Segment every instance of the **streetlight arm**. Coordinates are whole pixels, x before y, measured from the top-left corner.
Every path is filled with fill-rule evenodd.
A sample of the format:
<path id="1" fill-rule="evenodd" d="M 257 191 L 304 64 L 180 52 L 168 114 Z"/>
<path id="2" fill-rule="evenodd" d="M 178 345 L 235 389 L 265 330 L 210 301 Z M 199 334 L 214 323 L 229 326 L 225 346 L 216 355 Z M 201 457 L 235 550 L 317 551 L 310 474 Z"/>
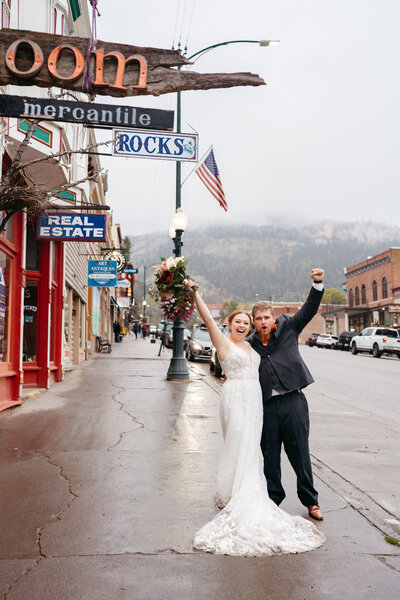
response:
<path id="1" fill-rule="evenodd" d="M 200 50 L 189 57 L 188 58 L 189 61 L 196 57 L 198 58 L 202 55 L 215 48 L 232 44 L 243 43 L 253 43 L 258 44 L 261 46 L 269 46 L 273 41 L 271 40 L 230 40 L 232 41 L 221 42 L 207 47 Z M 274 43 L 279 43 L 275 40 Z"/>

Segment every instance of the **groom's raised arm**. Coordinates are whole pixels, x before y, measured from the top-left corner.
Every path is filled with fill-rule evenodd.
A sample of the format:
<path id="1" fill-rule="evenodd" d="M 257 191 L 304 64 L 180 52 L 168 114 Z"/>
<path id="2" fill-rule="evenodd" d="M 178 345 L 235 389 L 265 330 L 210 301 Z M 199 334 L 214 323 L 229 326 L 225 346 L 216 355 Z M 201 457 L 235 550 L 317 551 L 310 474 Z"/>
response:
<path id="1" fill-rule="evenodd" d="M 291 319 L 293 326 L 298 334 L 299 334 L 317 313 L 324 291 L 323 284 L 324 270 L 319 268 L 314 268 L 311 273 L 311 277 L 313 281 L 313 284 L 307 299 L 303 305 L 295 315 Z"/>

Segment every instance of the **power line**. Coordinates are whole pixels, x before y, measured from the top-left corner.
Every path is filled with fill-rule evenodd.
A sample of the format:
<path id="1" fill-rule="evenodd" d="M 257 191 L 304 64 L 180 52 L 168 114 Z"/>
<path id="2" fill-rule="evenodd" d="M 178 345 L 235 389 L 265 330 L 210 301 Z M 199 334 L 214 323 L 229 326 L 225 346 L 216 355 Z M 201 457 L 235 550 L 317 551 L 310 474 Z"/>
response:
<path id="1" fill-rule="evenodd" d="M 180 5 L 181 0 L 178 0 L 178 4 L 177 7 L 175 25 L 173 39 L 172 45 L 172 49 L 175 49 L 175 41 L 177 29 L 178 17 L 179 13 Z"/>
<path id="2" fill-rule="evenodd" d="M 196 0 L 193 0 L 192 7 L 191 15 L 190 16 L 188 29 L 186 41 L 185 46 L 185 52 L 187 51 L 188 47 L 188 42 L 192 24 L 194 11 L 196 2 Z"/>

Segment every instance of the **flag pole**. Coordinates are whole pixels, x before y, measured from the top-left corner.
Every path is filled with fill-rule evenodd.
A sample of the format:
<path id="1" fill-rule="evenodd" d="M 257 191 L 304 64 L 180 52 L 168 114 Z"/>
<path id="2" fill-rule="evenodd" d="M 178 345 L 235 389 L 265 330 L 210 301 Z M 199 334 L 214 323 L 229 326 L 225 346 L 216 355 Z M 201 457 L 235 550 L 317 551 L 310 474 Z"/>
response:
<path id="1" fill-rule="evenodd" d="M 199 168 L 203 161 L 206 156 L 213 147 L 213 145 L 211 145 L 203 155 L 198 163 L 190 172 L 184 180 L 181 185 L 181 188 L 187 180 L 196 169 Z"/>

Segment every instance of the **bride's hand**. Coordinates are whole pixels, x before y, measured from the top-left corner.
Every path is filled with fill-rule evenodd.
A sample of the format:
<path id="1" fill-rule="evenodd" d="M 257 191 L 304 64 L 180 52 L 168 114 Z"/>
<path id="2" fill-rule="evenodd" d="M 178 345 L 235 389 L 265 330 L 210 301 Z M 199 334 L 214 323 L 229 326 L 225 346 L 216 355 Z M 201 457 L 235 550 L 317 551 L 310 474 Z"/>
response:
<path id="1" fill-rule="evenodd" d="M 193 280 L 189 279 L 185 279 L 183 282 L 183 284 L 186 290 L 193 293 L 196 291 L 198 286 L 197 285 Z"/>

